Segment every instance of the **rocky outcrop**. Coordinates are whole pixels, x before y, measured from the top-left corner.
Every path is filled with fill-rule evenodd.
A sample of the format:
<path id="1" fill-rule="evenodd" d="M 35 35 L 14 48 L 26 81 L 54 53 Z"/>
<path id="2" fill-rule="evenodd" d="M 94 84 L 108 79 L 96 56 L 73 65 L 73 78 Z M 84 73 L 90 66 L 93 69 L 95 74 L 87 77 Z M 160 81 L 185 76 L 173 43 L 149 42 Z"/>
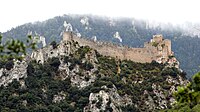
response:
<path id="1" fill-rule="evenodd" d="M 51 45 L 42 49 L 38 49 L 38 50 L 32 52 L 31 57 L 34 61 L 34 59 L 38 62 L 43 64 L 48 58 L 56 57 L 65 56 L 69 56 L 69 54 L 74 52 L 79 46 L 71 42 L 67 41 L 63 41 L 59 44 L 54 46 L 52 45 Z"/>
<path id="2" fill-rule="evenodd" d="M 69 75 L 71 80 L 71 84 L 74 86 L 77 86 L 79 88 L 83 88 L 90 85 L 91 83 L 95 81 L 96 77 L 93 73 L 97 70 L 93 69 L 90 71 L 80 71 L 79 66 L 77 66 L 71 71 L 70 71 Z"/>
<path id="3" fill-rule="evenodd" d="M 90 93 L 89 100 L 89 105 L 84 108 L 84 112 L 96 112 L 105 111 L 109 108 L 112 109 L 113 112 L 122 112 L 122 110 L 118 107 L 129 105 L 133 105 L 131 98 L 127 95 L 121 96 L 118 94 L 117 89 L 113 84 L 113 88 L 107 88 L 106 86 L 102 86 L 103 89 L 106 89 L 104 90 L 102 90 L 97 93 Z"/>
<path id="4" fill-rule="evenodd" d="M 59 103 L 66 98 L 66 95 L 63 91 L 61 92 L 56 95 L 54 95 L 53 100 L 52 102 L 55 103 Z"/>
<path id="5" fill-rule="evenodd" d="M 19 81 L 19 79 L 27 77 L 27 68 L 26 70 L 27 66 L 28 66 L 26 61 L 24 60 L 21 62 L 17 60 L 18 61 L 14 61 L 14 65 L 12 69 L 10 70 L 5 69 L 7 68 L 1 68 L 0 71 L 0 86 L 2 85 L 6 86 L 10 83 L 15 79 Z"/>
<path id="6" fill-rule="evenodd" d="M 186 86 L 189 82 L 189 81 L 184 79 L 180 76 L 175 77 L 177 78 L 170 77 L 172 76 L 167 76 L 166 81 L 167 82 L 166 86 L 168 86 L 168 89 L 164 88 L 162 87 L 158 84 L 153 83 L 152 86 L 153 92 L 151 93 L 145 90 L 144 92 L 144 96 L 146 96 L 145 98 L 147 99 L 144 104 L 146 105 L 146 109 L 145 107 L 143 110 L 147 109 L 153 111 L 157 110 L 164 109 L 171 107 L 175 102 L 175 100 L 172 95 L 173 95 L 174 92 L 178 90 L 177 89 L 178 85 Z"/>

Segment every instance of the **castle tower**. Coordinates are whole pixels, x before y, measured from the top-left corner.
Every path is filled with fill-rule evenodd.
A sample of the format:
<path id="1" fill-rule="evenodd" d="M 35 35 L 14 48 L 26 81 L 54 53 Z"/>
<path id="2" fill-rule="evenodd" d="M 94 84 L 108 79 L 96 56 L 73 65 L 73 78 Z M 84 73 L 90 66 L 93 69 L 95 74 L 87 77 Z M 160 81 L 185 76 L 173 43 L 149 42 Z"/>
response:
<path id="1" fill-rule="evenodd" d="M 163 38 L 163 36 L 161 35 L 153 35 L 153 40 L 151 41 L 158 43 L 162 42 Z"/>
<path id="2" fill-rule="evenodd" d="M 167 48 L 168 55 L 171 55 L 172 54 L 171 47 L 171 41 L 169 39 L 165 39 L 164 42 L 164 43 Z"/>
<path id="3" fill-rule="evenodd" d="M 73 35 L 71 31 L 66 31 L 68 32 L 64 32 L 63 35 L 63 41 L 71 41 L 73 37 Z"/>

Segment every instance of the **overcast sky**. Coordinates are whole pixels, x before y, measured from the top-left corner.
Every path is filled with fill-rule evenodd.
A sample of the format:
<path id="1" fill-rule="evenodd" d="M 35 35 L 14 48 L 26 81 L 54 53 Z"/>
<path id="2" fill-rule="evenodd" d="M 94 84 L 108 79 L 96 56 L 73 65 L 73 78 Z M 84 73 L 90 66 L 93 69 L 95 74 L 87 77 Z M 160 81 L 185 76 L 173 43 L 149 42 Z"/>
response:
<path id="1" fill-rule="evenodd" d="M 90 14 L 107 16 L 116 17 L 132 17 L 140 19 L 144 19 L 155 20 L 161 22 L 182 23 L 186 21 L 191 22 L 200 22 L 200 0 L 1 0 L 0 5 L 0 32 L 4 32 L 14 27 L 21 25 L 25 23 L 37 21 L 42 21 L 53 17 L 58 16 L 65 14 Z"/>

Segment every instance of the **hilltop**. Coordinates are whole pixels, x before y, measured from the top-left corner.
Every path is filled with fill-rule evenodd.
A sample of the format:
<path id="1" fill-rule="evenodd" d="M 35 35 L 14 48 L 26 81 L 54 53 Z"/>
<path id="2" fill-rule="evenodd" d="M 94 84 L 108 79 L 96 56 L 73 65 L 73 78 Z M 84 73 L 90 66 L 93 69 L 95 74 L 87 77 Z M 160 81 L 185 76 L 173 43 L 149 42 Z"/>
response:
<path id="1" fill-rule="evenodd" d="M 33 52 L 31 56 L 26 58 L 21 62 L 15 61 L 12 67 L 5 63 L 5 66 L 1 66 L 0 73 L 1 88 L 0 89 L 0 106 L 1 111 L 28 111 L 35 112 L 42 111 L 46 112 L 53 111 L 78 112 L 82 111 L 87 112 L 91 111 L 94 112 L 107 111 L 111 112 L 113 111 L 117 112 L 142 111 L 156 111 L 162 109 L 170 108 L 175 101 L 171 94 L 176 90 L 178 86 L 187 84 L 186 75 L 185 73 L 180 71 L 178 68 L 153 61 L 150 63 L 140 63 L 129 60 L 121 60 L 115 57 L 102 55 L 96 50 L 88 46 L 81 46 L 77 41 L 71 40 L 64 40 L 59 43 L 54 42 L 44 47 Z"/>

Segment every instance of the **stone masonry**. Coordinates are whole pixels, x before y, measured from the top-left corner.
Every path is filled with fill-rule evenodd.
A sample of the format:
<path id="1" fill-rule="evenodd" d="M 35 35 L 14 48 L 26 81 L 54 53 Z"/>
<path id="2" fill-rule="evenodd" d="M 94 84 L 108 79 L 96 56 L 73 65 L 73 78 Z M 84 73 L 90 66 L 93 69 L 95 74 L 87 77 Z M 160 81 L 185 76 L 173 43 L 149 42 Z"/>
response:
<path id="1" fill-rule="evenodd" d="M 148 62 L 148 63 L 154 60 L 160 63 L 164 63 L 170 58 L 168 57 L 173 55 L 173 53 L 171 50 L 171 41 L 167 39 L 163 39 L 163 36 L 161 35 L 154 35 L 150 42 L 145 42 L 143 48 L 132 48 L 125 46 L 121 46 L 115 45 L 111 43 L 101 42 L 94 42 L 94 41 L 78 37 L 72 32 L 64 32 L 63 37 L 63 42 L 72 41 L 76 41 L 82 46 L 88 46 L 92 48 L 97 50 L 100 54 L 117 58 L 123 60 L 127 59 L 135 62 L 145 63 Z"/>

